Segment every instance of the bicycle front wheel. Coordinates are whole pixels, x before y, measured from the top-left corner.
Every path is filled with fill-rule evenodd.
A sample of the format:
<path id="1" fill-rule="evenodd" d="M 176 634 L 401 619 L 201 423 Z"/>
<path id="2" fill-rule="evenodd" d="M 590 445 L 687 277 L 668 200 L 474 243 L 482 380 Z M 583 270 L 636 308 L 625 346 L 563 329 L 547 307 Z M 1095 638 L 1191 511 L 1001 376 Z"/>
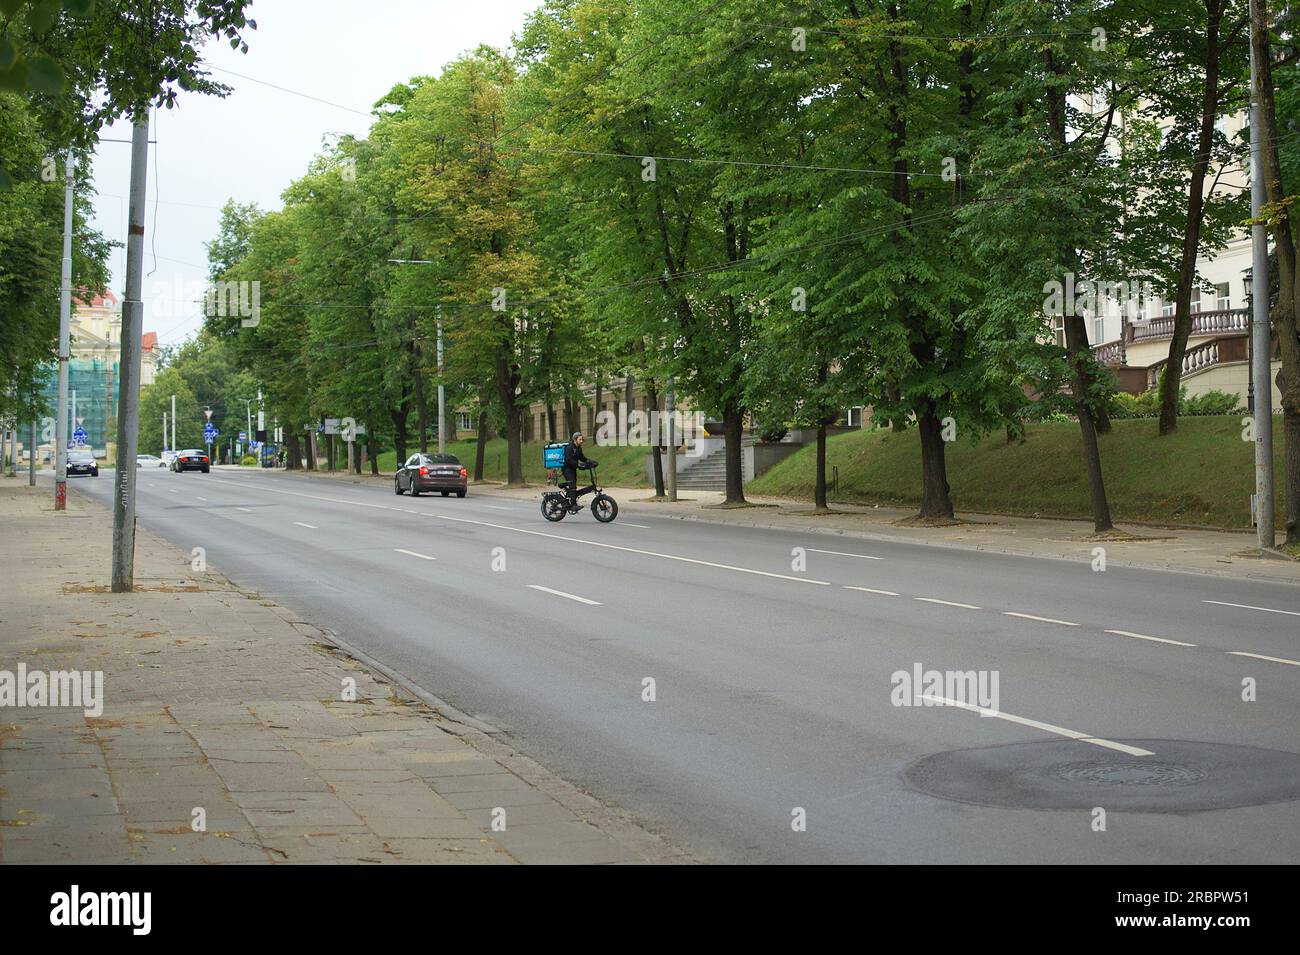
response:
<path id="1" fill-rule="evenodd" d="M 596 520 L 602 523 L 609 523 L 616 518 L 618 511 L 618 505 L 613 498 L 601 493 L 594 498 L 592 505 L 592 513 Z"/>

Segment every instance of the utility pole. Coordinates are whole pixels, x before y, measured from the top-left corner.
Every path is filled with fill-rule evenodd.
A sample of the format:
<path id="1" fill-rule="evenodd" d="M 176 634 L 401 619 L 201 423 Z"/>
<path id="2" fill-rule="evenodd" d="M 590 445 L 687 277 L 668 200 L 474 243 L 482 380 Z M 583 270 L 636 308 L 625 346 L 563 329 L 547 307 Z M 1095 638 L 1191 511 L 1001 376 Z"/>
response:
<path id="1" fill-rule="evenodd" d="M 36 481 L 36 425 L 33 419 L 29 424 L 29 443 L 28 447 L 29 461 L 29 486 L 35 487 Z"/>
<path id="2" fill-rule="evenodd" d="M 1250 61 L 1250 139 L 1251 173 L 1252 244 L 1251 375 L 1255 400 L 1254 413 L 1257 542 L 1260 548 L 1272 549 L 1275 545 L 1272 419 L 1270 370 L 1271 366 L 1269 296 L 1268 246 L 1265 226 L 1259 220 L 1260 210 L 1266 201 L 1260 131 L 1258 76 L 1252 42 Z M 1257 28 L 1255 0 L 1250 0 L 1251 28 Z"/>
<path id="3" fill-rule="evenodd" d="M 162 436 L 163 452 L 165 453 L 168 449 L 167 445 L 168 431 L 168 413 L 165 409 L 162 413 Z"/>
<path id="4" fill-rule="evenodd" d="M 677 502 L 677 477 L 675 411 L 675 380 L 671 375 L 668 380 L 666 403 L 666 411 L 668 419 L 668 498 L 670 502 Z"/>
<path id="5" fill-rule="evenodd" d="M 126 287 L 123 302 L 122 338 L 120 348 L 117 461 L 113 510 L 114 514 L 112 592 L 120 593 L 133 591 L 137 454 L 143 305 L 141 298 L 149 127 L 147 107 L 134 118 L 131 153 L 132 158 L 129 202 Z"/>
<path id="6" fill-rule="evenodd" d="M 59 352 L 55 439 L 55 510 L 64 510 L 66 505 L 67 424 L 68 408 L 72 253 L 72 233 L 75 160 L 70 149 L 65 158 L 64 226 L 61 270 Z"/>
<path id="7" fill-rule="evenodd" d="M 171 397 L 171 443 L 170 450 L 176 451 L 176 396 L 174 393 Z"/>
<path id="8" fill-rule="evenodd" d="M 445 390 L 442 378 L 443 370 L 443 338 L 439 307 L 439 317 L 437 321 L 437 349 L 436 359 L 439 378 L 438 389 L 438 450 L 440 455 L 445 453 Z"/>

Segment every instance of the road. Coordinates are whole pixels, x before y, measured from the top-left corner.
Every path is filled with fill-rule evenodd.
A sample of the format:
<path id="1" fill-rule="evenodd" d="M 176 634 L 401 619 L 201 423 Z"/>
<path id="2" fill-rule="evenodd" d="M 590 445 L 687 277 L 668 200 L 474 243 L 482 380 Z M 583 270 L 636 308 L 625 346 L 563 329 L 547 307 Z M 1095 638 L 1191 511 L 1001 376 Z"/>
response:
<path id="1" fill-rule="evenodd" d="M 551 770 L 711 861 L 727 862 L 1032 863 L 1295 863 L 1300 854 L 1300 587 L 1210 576 L 1114 567 L 1098 573 L 1087 563 L 673 520 L 628 508 L 613 525 L 598 525 L 586 511 L 555 526 L 542 520 L 536 503 L 471 492 L 467 499 L 397 496 L 389 489 L 277 473 L 221 469 L 208 474 L 140 471 L 138 519 L 187 552 L 201 546 L 215 569 L 331 630 L 436 696 L 495 727 Z M 893 674 L 918 669 L 996 674 L 997 700 L 962 700 L 954 687 L 918 691 L 899 706 Z M 69 486 L 107 504 L 113 483 L 109 471 Z"/>

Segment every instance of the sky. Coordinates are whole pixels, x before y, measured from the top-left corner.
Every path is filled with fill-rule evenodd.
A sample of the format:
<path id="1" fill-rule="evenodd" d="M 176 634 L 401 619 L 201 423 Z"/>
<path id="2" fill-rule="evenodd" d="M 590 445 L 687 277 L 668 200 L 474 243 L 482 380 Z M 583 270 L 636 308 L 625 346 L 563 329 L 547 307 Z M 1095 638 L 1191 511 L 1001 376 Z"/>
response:
<path id="1" fill-rule="evenodd" d="M 157 110 L 149 158 L 143 290 L 145 331 L 156 331 L 162 344 L 180 344 L 202 325 L 201 302 L 207 272 L 205 243 L 216 237 L 221 206 L 230 198 L 269 210 L 281 207 L 280 195 L 335 133 L 366 134 L 371 104 L 396 84 L 417 75 L 437 74 L 446 63 L 483 42 L 505 48 L 538 0 L 255 0 L 249 11 L 259 28 L 247 34 L 248 54 L 238 54 L 225 43 L 210 43 L 203 52 L 214 78 L 234 88 L 226 99 L 182 93 L 174 110 Z M 122 123 L 102 129 L 92 168 L 97 197 L 92 225 L 107 237 L 125 243 L 130 163 L 130 124 Z M 121 300 L 125 278 L 125 248 L 112 250 L 110 290 Z M 272 86 L 328 101 L 319 102 Z"/>

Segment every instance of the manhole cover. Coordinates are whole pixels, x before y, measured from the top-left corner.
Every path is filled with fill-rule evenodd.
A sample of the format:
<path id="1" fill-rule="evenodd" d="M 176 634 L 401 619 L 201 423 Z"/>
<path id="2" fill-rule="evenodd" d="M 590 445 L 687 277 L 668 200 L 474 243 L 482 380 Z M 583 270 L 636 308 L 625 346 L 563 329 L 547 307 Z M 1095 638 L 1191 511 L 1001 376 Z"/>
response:
<path id="1" fill-rule="evenodd" d="M 1147 812 L 1190 812 L 1229 808 L 1300 799 L 1300 754 L 1238 745 L 1166 740 L 1124 740 L 1129 744 L 1155 753 L 1146 757 L 1127 756 L 1078 741 L 1065 740 L 1024 743 L 935 754 L 914 762 L 902 776 L 914 788 L 940 798 L 997 807 L 1060 810 L 1090 809 L 1097 806 L 1112 810 Z"/>
<path id="2" fill-rule="evenodd" d="M 1100 761 L 1075 763 L 1051 768 L 1050 776 L 1061 780 L 1096 786 L 1178 786 L 1194 784 L 1205 778 L 1205 772 L 1195 767 L 1135 759 L 1131 762 Z"/>

